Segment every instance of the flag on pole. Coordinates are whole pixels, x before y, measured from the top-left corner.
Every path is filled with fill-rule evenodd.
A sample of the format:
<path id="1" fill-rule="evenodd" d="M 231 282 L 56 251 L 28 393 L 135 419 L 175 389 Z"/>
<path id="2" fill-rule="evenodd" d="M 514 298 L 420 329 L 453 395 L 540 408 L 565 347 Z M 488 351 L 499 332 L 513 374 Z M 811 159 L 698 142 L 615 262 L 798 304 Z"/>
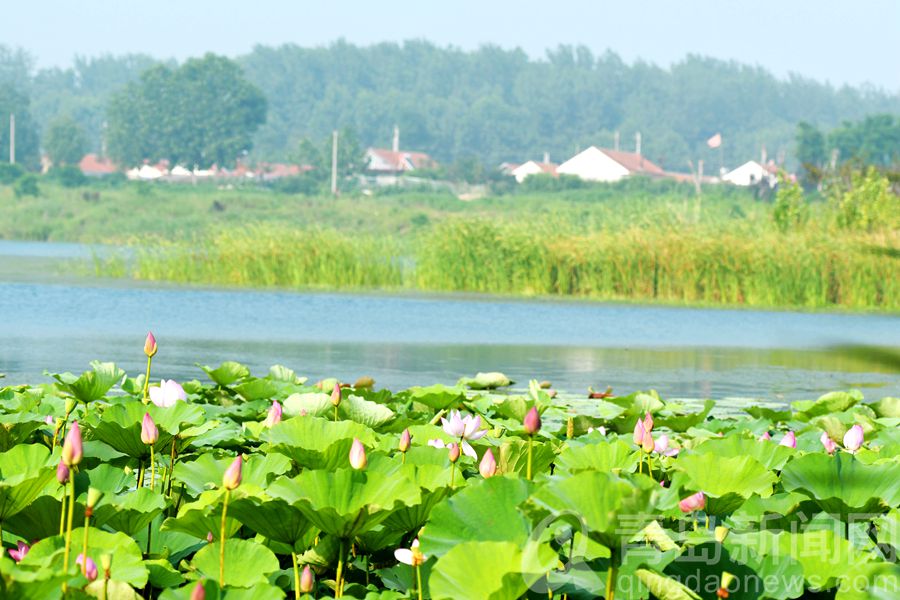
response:
<path id="1" fill-rule="evenodd" d="M 707 145 L 711 148 L 717 148 L 721 146 L 722 141 L 722 137 L 720 133 L 716 133 L 716 134 L 707 140 Z"/>

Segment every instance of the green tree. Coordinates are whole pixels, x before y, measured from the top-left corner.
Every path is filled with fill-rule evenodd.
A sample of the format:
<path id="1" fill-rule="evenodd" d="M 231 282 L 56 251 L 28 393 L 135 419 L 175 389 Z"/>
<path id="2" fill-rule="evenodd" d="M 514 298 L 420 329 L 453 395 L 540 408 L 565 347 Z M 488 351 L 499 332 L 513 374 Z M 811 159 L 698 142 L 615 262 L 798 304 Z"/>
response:
<path id="1" fill-rule="evenodd" d="M 797 158 L 803 170 L 803 179 L 805 184 L 809 186 L 817 186 L 821 183 L 823 176 L 823 169 L 827 158 L 826 154 L 825 137 L 817 128 L 806 122 L 800 122 L 797 127 L 796 140 L 796 152 Z"/>
<path id="2" fill-rule="evenodd" d="M 36 169 L 39 165 L 39 145 L 37 129 L 30 113 L 30 104 L 28 96 L 12 85 L 0 83 L 0 161 L 6 161 L 9 156 L 8 152 L 10 141 L 10 114 L 15 115 L 15 154 L 16 162 L 30 169 Z"/>
<path id="3" fill-rule="evenodd" d="M 191 59 L 175 69 L 160 64 L 142 73 L 140 81 L 129 84 L 111 99 L 108 114 L 109 154 L 124 164 L 136 164 L 146 159 L 153 160 L 167 159 L 173 164 L 197 165 L 206 168 L 214 164 L 230 166 L 252 148 L 252 135 L 266 119 L 266 100 L 258 89 L 246 81 L 239 65 L 226 58 L 207 53 L 202 59 Z"/>
<path id="4" fill-rule="evenodd" d="M 848 162 L 885 167 L 900 162 L 900 119 L 896 119 L 889 114 L 870 115 L 858 123 L 845 122 L 838 128 L 831 132 L 829 139 L 832 146 L 838 150 L 841 162 Z"/>
<path id="5" fill-rule="evenodd" d="M 55 166 L 76 165 L 86 153 L 87 142 L 82 128 L 69 116 L 64 116 L 51 123 L 45 135 L 44 149 Z"/>

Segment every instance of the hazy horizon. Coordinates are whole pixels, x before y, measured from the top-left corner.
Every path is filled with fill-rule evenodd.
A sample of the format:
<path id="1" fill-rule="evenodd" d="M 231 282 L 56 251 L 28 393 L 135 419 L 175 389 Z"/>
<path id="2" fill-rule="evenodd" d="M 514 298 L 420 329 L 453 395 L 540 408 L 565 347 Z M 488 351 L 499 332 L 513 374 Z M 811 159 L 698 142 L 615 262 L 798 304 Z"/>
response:
<path id="1" fill-rule="evenodd" d="M 38 5 L 18 5 L 6 8 L 0 31 L 3 45 L 26 50 L 35 60 L 37 68 L 70 67 L 75 57 L 143 53 L 159 59 L 181 59 L 213 52 L 233 57 L 250 52 L 255 45 L 276 46 L 293 43 L 304 47 L 326 46 L 340 39 L 358 45 L 424 39 L 442 47 L 451 46 L 469 50 L 488 44 L 524 50 L 532 59 L 543 58 L 546 51 L 561 44 L 586 46 L 598 55 L 610 49 L 629 63 L 641 60 L 667 67 L 693 53 L 765 68 L 781 79 L 793 73 L 837 86 L 872 86 L 900 94 L 900 36 L 895 35 L 900 18 L 900 3 L 889 0 L 863 0 L 856 2 L 798 0 L 786 6 L 776 0 L 725 5 L 715 0 L 698 0 L 676 3 L 653 1 L 625 5 L 571 0 L 561 0 L 552 6 L 530 1 L 488 3 L 462 0 L 450 5 L 405 6 L 393 11 L 341 0 L 324 5 L 260 1 L 248 12 L 238 2 L 195 0 L 187 5 L 171 0 L 158 0 L 152 8 L 108 0 L 91 0 L 81 3 L 49 0 Z"/>

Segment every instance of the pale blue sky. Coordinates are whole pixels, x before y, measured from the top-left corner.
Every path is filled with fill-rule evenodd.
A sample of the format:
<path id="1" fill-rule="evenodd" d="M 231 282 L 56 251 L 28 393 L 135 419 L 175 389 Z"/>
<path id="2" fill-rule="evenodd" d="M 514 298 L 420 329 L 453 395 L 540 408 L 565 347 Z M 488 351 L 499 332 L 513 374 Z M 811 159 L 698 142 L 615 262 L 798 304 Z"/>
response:
<path id="1" fill-rule="evenodd" d="M 41 66 L 69 66 L 74 55 L 137 52 L 180 59 L 210 51 L 233 56 L 247 52 L 256 44 L 275 45 L 290 42 L 306 46 L 326 44 L 340 37 L 357 44 L 420 38 L 469 49 L 485 43 L 522 48 L 533 57 L 543 56 L 545 49 L 561 43 L 586 45 L 598 53 L 610 48 L 629 62 L 641 58 L 665 66 L 692 52 L 766 67 L 780 77 L 794 72 L 837 85 L 871 83 L 900 94 L 900 1 L 894 0 L 557 0 L 539 2 L 530 0 L 367 1 L 179 0 L 37 0 L 30 2 L 7 0 L 0 11 L 0 43 L 29 49 Z"/>

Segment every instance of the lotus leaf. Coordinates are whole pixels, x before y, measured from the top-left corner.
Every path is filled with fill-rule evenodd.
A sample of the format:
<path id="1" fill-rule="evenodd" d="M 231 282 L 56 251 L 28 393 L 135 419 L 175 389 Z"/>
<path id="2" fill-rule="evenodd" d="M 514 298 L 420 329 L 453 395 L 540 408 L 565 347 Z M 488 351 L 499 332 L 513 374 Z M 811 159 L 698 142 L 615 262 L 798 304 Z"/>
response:
<path id="1" fill-rule="evenodd" d="M 281 422 L 261 436 L 270 443 L 271 450 L 285 455 L 294 460 L 298 465 L 308 468 L 334 468 L 346 465 L 352 440 L 357 437 L 364 445 L 371 446 L 375 444 L 375 436 L 371 429 L 360 424 L 350 421 L 341 421 L 335 422 L 308 416 L 299 416 Z"/>
<path id="2" fill-rule="evenodd" d="M 0 523 L 19 512 L 39 496 L 47 484 L 53 480 L 56 471 L 50 463 L 50 452 L 45 446 L 36 444 L 22 444 L 0 454 Z"/>
<path id="3" fill-rule="evenodd" d="M 809 454 L 791 461 L 782 472 L 782 483 L 785 490 L 805 493 L 828 513 L 846 515 L 848 511 L 865 512 L 882 512 L 887 508 L 900 505 L 900 462 L 887 462 L 869 465 L 864 464 L 851 455 L 839 453 L 832 457 L 825 454 Z"/>
<path id="4" fill-rule="evenodd" d="M 511 386 L 514 382 L 502 373 L 498 372 L 479 372 L 472 378 L 462 378 L 457 382 L 457 386 L 468 387 L 474 390 L 488 390 Z"/>
<path id="5" fill-rule="evenodd" d="M 225 585 L 245 588 L 267 583 L 269 574 L 279 570 L 279 563 L 274 553 L 269 549 L 250 540 L 236 539 L 227 539 L 225 543 Z M 220 566 L 219 562 L 220 544 L 218 541 L 206 546 L 196 553 L 191 563 L 200 573 L 208 578 L 218 581 Z"/>
<path id="6" fill-rule="evenodd" d="M 198 365 L 209 377 L 213 381 L 220 386 L 224 387 L 246 378 L 250 377 L 250 371 L 245 365 L 232 361 L 224 361 L 218 368 L 214 369 L 208 366 Z"/>
<path id="7" fill-rule="evenodd" d="M 605 472 L 631 472 L 635 470 L 638 460 L 638 455 L 634 448 L 619 440 L 610 442 L 604 441 L 566 449 L 560 454 L 556 462 L 559 468 L 572 474 L 585 470 L 593 470 Z"/>
<path id="8" fill-rule="evenodd" d="M 70 373 L 56 374 L 52 375 L 62 389 L 68 392 L 80 401 L 87 403 L 104 397 L 111 388 L 123 380 L 125 376 L 125 372 L 113 363 L 104 363 L 97 361 L 91 361 L 92 369 L 77 377 Z"/>
<path id="9" fill-rule="evenodd" d="M 703 491 L 707 497 L 706 513 L 719 516 L 729 514 L 738 508 L 748 498 L 755 493 L 765 498 L 771 496 L 777 477 L 758 461 L 750 456 L 722 457 L 712 453 L 706 453 L 701 455 L 687 455 L 680 457 L 673 465 L 674 469 L 684 472 L 690 480 L 694 491 Z"/>

